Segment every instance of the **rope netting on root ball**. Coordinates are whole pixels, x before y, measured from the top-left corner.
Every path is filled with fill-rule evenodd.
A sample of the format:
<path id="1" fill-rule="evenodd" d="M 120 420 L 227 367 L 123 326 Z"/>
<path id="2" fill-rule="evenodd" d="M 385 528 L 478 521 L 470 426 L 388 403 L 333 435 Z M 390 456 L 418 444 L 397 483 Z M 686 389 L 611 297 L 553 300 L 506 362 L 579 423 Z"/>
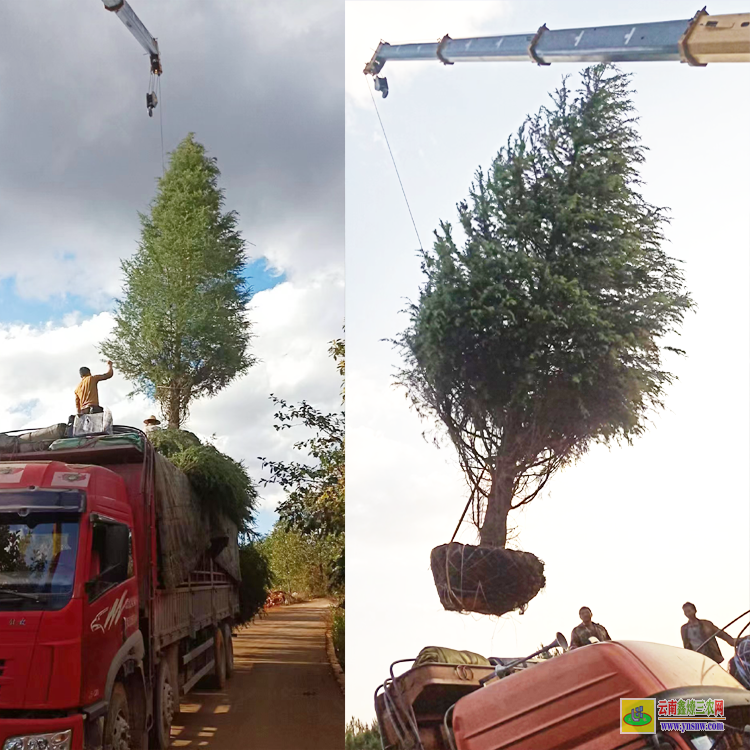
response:
<path id="1" fill-rule="evenodd" d="M 497 547 L 471 546 L 453 542 L 434 548 L 431 553 L 431 567 L 437 591 L 444 609 L 451 611 L 496 615 L 502 615 L 518 609 L 523 614 L 529 602 L 545 587 L 544 563 L 532 553 Z"/>

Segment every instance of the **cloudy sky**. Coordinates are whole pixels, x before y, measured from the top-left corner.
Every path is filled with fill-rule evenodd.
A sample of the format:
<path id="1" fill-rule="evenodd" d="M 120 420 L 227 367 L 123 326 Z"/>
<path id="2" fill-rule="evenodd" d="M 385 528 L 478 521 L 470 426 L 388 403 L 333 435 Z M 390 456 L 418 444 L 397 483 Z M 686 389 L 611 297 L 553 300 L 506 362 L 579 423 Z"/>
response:
<path id="1" fill-rule="evenodd" d="M 668 391 L 666 409 L 654 418 L 651 430 L 631 447 L 593 450 L 583 461 L 552 479 L 546 493 L 510 521 L 518 527 L 514 546 L 536 553 L 546 564 L 547 586 L 524 614 L 497 619 L 442 611 L 429 568 L 430 549 L 449 540 L 469 493 L 450 446 L 439 450 L 421 438 L 425 427 L 409 409 L 403 393 L 391 386 L 398 359 L 388 343 L 407 323 L 400 310 L 418 295 L 420 280 L 417 240 L 361 70 L 381 39 L 394 43 L 535 31 L 543 23 L 554 29 L 689 18 L 696 9 L 681 2 L 536 2 L 347 2 L 346 28 L 347 463 L 347 630 L 347 713 L 367 720 L 373 716 L 372 695 L 393 660 L 415 656 L 425 645 L 442 645 L 497 656 L 522 656 L 551 641 L 558 629 L 569 635 L 584 604 L 615 638 L 653 641 L 680 646 L 681 604 L 688 599 L 698 604 L 698 614 L 721 626 L 750 607 L 748 440 L 750 188 L 748 66 L 715 64 L 701 69 L 675 63 L 644 63 L 621 66 L 633 74 L 642 138 L 649 150 L 643 172 L 646 199 L 671 209 L 668 252 L 683 261 L 687 284 L 699 307 L 686 321 L 680 342 L 688 356 L 668 363 L 679 379 Z M 440 64 L 436 62 L 386 64 L 390 95 L 376 100 L 423 243 L 428 243 L 440 219 L 456 221 L 455 203 L 465 198 L 476 167 L 487 165 L 528 113 L 536 111 L 565 74 L 577 75 L 580 66 L 569 64 L 540 68 L 530 63 Z M 747 12 L 746 3 L 725 0 L 713 13 Z M 476 535 L 465 527 L 458 540 L 472 543 Z"/>
<path id="2" fill-rule="evenodd" d="M 340 383 L 327 351 L 330 340 L 341 335 L 344 320 L 343 229 L 344 172 L 342 98 L 344 8 L 338 0 L 261 3 L 134 0 L 133 9 L 160 44 L 163 68 L 160 103 L 152 120 L 146 115 L 145 100 L 149 75 L 148 57 L 120 20 L 97 0 L 72 4 L 53 0 L 43 6 L 11 2 L 0 5 L 0 318 L 0 423 L 6 429 L 44 426 L 67 419 L 74 406 L 73 395 L 79 365 L 104 369 L 96 347 L 111 329 L 113 302 L 121 290 L 120 260 L 134 253 L 139 235 L 138 211 L 147 211 L 162 169 L 162 133 L 165 155 L 191 131 L 218 161 L 228 209 L 237 210 L 248 249 L 248 278 L 256 293 L 251 304 L 258 366 L 214 399 L 195 403 L 188 427 L 204 437 L 216 435 L 218 447 L 247 462 L 256 478 L 261 475 L 257 457 L 290 458 L 295 435 L 273 431 L 270 392 L 291 401 L 307 400 L 326 410 L 338 409 Z M 111 408 L 117 423 L 138 425 L 155 407 L 142 399 L 128 400 L 129 384 L 117 375 L 100 389 L 102 402 Z M 279 492 L 267 488 L 259 521 L 261 530 L 269 529 Z"/>

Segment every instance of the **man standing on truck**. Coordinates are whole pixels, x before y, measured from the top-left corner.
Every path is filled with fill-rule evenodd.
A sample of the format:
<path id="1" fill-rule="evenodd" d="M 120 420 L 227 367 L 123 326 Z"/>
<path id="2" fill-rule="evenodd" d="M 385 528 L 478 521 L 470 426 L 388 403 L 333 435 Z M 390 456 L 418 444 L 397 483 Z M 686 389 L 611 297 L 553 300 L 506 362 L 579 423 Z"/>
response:
<path id="1" fill-rule="evenodd" d="M 720 664 L 724 659 L 715 637 L 721 638 L 734 648 L 736 640 L 717 627 L 710 621 L 696 618 L 696 606 L 690 602 L 686 602 L 682 607 L 684 615 L 689 619 L 681 628 L 681 633 L 684 649 L 697 651 Z"/>
<path id="2" fill-rule="evenodd" d="M 581 623 L 572 630 L 569 649 L 571 650 L 598 641 L 610 641 L 611 639 L 605 627 L 592 621 L 592 613 L 589 607 L 583 607 L 578 611 L 581 618 Z"/>
<path id="3" fill-rule="evenodd" d="M 112 361 L 108 361 L 108 370 L 105 374 L 99 375 L 92 375 L 89 367 L 81 367 L 79 370 L 81 380 L 75 390 L 76 406 L 77 415 L 103 413 L 103 408 L 99 405 L 98 388 L 98 382 L 109 379 L 113 376 L 113 365 Z"/>

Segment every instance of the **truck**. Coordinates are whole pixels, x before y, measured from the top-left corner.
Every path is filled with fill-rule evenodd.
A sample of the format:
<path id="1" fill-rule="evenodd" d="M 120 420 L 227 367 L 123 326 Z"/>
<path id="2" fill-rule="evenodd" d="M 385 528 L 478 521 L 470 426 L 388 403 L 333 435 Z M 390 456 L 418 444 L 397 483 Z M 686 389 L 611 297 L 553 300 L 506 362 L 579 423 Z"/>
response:
<path id="1" fill-rule="evenodd" d="M 750 692 L 716 663 L 700 653 L 666 645 L 636 641 L 608 641 L 583 646 L 551 658 L 499 659 L 409 659 L 393 662 L 388 679 L 375 692 L 375 707 L 383 750 L 729 750 L 750 748 Z M 622 699 L 638 703 L 652 722 L 648 734 L 628 730 Z M 688 720 L 678 712 L 681 705 L 687 711 L 691 702 L 705 711 L 694 710 Z M 396 675 L 393 667 L 400 662 L 415 662 L 405 673 Z M 431 648 L 432 653 L 457 652 Z M 545 651 L 562 644 L 555 640 Z"/>
<path id="2" fill-rule="evenodd" d="M 232 630 L 239 612 L 239 568 L 238 529 L 232 522 L 203 505 L 184 474 L 156 451 L 145 434 L 136 428 L 114 426 L 109 433 L 65 438 L 65 424 L 57 430 L 0 435 L 0 749 L 5 750 L 140 750 L 169 747 L 171 723 L 181 698 L 200 682 L 222 689 L 233 670 Z"/>

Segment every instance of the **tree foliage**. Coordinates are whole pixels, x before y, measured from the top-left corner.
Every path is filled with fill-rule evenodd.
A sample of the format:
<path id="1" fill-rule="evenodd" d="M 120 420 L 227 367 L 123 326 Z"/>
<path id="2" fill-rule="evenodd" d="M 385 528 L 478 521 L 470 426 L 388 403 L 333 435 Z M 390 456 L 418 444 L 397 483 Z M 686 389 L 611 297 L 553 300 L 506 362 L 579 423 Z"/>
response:
<path id="1" fill-rule="evenodd" d="M 297 405 L 292 405 L 272 394 L 271 399 L 277 408 L 274 429 L 279 431 L 302 426 L 313 432 L 312 437 L 296 442 L 293 447 L 304 454 L 311 462 L 261 460 L 263 467 L 269 470 L 270 474 L 268 478 L 260 480 L 262 484 L 277 483 L 286 491 L 287 497 L 277 508 L 280 517 L 288 528 L 294 528 L 306 533 L 338 534 L 344 532 L 344 479 L 345 469 L 344 420 L 343 413 L 325 414 L 304 401 Z"/>
<path id="2" fill-rule="evenodd" d="M 260 551 L 268 561 L 273 586 L 290 593 L 295 593 L 304 598 L 312 598 L 332 595 L 339 595 L 343 592 L 339 582 L 338 560 L 343 556 L 343 535 L 316 535 L 306 534 L 296 529 L 287 529 L 282 522 L 277 522 L 271 534 L 258 543 Z"/>
<path id="3" fill-rule="evenodd" d="M 258 498 L 258 493 L 242 461 L 238 461 L 221 452 L 209 443 L 204 444 L 192 433 L 183 430 L 165 429 L 150 433 L 149 438 L 157 451 L 185 473 L 209 516 L 213 514 L 217 521 L 222 514 L 232 520 L 243 534 L 251 534 Z"/>
<path id="4" fill-rule="evenodd" d="M 215 161 L 190 133 L 171 154 L 169 168 L 160 181 L 148 215 L 141 214 L 141 237 L 136 255 L 123 262 L 125 297 L 117 302 L 114 331 L 100 348 L 135 385 L 135 391 L 157 400 L 171 428 L 179 428 L 187 416 L 190 403 L 198 397 L 214 395 L 255 363 L 248 351 L 250 324 L 245 311 L 251 293 L 242 275 L 244 261 L 244 242 L 237 228 L 238 217 L 234 211 L 223 212 L 224 194 L 218 186 L 219 170 Z"/>
<path id="5" fill-rule="evenodd" d="M 674 379 L 662 363 L 665 350 L 683 353 L 668 344 L 692 304 L 677 262 L 663 251 L 666 211 L 643 200 L 638 167 L 644 160 L 628 77 L 608 65 L 587 68 L 575 93 L 565 80 L 551 97 L 552 105 L 527 118 L 518 132 L 497 155 L 488 171 L 478 170 L 467 200 L 458 205 L 461 241 L 450 224 L 442 221 L 433 246 L 422 253 L 422 269 L 426 277 L 418 302 L 408 307 L 409 325 L 396 342 L 406 361 L 399 375 L 420 415 L 439 418 L 453 443 L 476 499 L 482 544 L 505 546 L 508 510 L 532 501 L 556 470 L 584 454 L 593 442 L 630 441 L 645 430 L 650 412 L 663 406 L 665 387 Z"/>
<path id="6" fill-rule="evenodd" d="M 364 723 L 357 719 L 352 718 L 346 727 L 345 734 L 345 746 L 346 750 L 381 750 L 381 742 L 377 722 L 373 721 L 371 725 Z"/>
<path id="7" fill-rule="evenodd" d="M 269 470 L 269 476 L 259 481 L 264 485 L 275 483 L 284 489 L 286 497 L 278 506 L 279 521 L 274 531 L 276 544 L 286 543 L 312 554 L 307 548 L 318 547 L 323 555 L 332 555 L 326 565 L 329 593 L 343 592 L 345 573 L 344 535 L 345 531 L 345 436 L 343 411 L 327 414 L 303 401 L 298 405 L 292 405 L 272 394 L 271 398 L 276 407 L 274 430 L 281 431 L 297 427 L 305 428 L 311 436 L 296 442 L 293 448 L 304 455 L 305 461 L 276 461 L 261 457 L 262 467 Z M 335 361 L 343 383 L 345 346 L 342 339 L 332 341 L 329 352 Z"/>
<path id="8" fill-rule="evenodd" d="M 269 562 L 258 542 L 248 542 L 241 545 L 239 551 L 239 556 L 241 579 L 239 594 L 240 613 L 239 618 L 239 624 L 249 622 L 263 608 L 271 585 L 271 572 Z"/>

